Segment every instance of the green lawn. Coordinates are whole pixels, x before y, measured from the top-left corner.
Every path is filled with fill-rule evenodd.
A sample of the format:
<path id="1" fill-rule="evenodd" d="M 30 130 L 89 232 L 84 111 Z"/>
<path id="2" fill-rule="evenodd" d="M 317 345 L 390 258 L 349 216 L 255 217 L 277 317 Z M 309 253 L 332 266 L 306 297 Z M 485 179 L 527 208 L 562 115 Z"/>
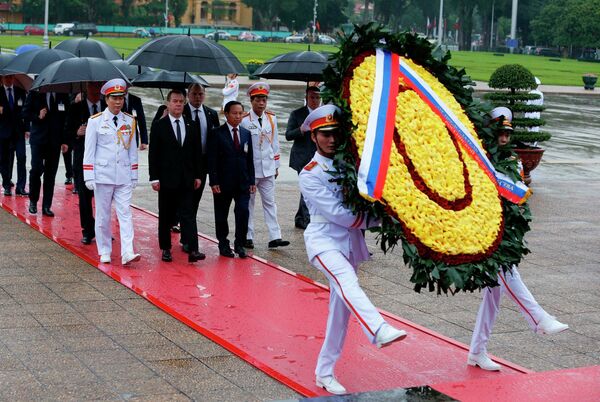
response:
<path id="1" fill-rule="evenodd" d="M 458 51 L 452 53 L 451 64 L 457 67 L 464 67 L 469 75 L 475 80 L 482 81 L 488 81 L 491 74 L 496 68 L 504 64 L 518 63 L 523 65 L 539 77 L 543 84 L 552 85 L 569 85 L 578 86 L 582 85 L 581 75 L 589 72 L 600 74 L 600 63 L 579 62 L 571 59 L 562 59 L 558 62 L 552 61 L 546 57 L 523 55 L 512 55 L 496 56 L 492 53 L 482 52 L 470 52 Z M 307 49 L 307 44 L 263 43 L 228 41 L 221 41 L 220 43 L 228 48 L 244 63 L 251 59 L 256 59 L 265 61 L 279 54 Z M 95 37 L 112 46 L 121 54 L 127 56 L 148 40 L 146 39 L 130 38 L 115 38 Z M 0 40 L 0 47 L 13 49 L 23 44 L 42 44 L 42 36 L 13 36 L 1 35 Z M 336 47 L 328 45 L 311 45 L 311 50 L 335 52 Z M 68 38 L 60 36 L 49 36 L 52 46 Z"/>

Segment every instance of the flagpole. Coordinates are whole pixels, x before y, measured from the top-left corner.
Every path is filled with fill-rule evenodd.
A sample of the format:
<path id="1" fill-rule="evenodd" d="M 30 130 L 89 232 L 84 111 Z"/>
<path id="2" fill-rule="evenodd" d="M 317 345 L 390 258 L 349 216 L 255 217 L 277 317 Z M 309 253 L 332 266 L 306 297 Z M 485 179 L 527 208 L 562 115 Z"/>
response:
<path id="1" fill-rule="evenodd" d="M 48 24 L 49 4 L 49 0 L 45 0 L 44 22 L 45 25 L 44 30 L 43 43 L 43 47 L 47 49 L 49 47 L 48 28 Z"/>
<path id="2" fill-rule="evenodd" d="M 444 0 L 440 0 L 440 16 L 438 22 L 438 43 L 441 47 L 442 44 L 443 36 L 443 10 Z"/>

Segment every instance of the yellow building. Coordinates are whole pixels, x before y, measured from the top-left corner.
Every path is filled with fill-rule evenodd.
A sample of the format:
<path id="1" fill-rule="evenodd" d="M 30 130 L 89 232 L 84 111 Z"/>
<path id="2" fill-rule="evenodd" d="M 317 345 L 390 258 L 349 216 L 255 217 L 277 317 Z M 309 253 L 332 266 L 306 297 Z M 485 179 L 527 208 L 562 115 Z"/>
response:
<path id="1" fill-rule="evenodd" d="M 23 19 L 21 12 L 16 12 L 14 11 L 20 9 L 22 1 L 20 0 L 0 0 L 0 23 L 22 23 Z"/>
<path id="2" fill-rule="evenodd" d="M 181 24 L 186 25 L 213 26 L 242 27 L 252 28 L 252 9 L 244 4 L 239 0 L 218 0 L 217 10 L 213 10 L 213 0 L 188 0 L 188 7 L 182 18 Z"/>

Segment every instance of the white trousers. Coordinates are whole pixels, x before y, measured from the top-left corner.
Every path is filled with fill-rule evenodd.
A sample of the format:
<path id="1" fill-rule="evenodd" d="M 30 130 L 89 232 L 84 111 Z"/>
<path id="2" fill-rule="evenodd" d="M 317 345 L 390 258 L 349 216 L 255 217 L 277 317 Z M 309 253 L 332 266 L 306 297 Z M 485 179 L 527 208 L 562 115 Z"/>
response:
<path id="1" fill-rule="evenodd" d="M 522 280 L 516 266 L 512 266 L 512 272 L 499 272 L 498 277 L 499 286 L 492 288 L 487 288 L 483 290 L 483 299 L 479 309 L 474 329 L 470 346 L 470 353 L 475 354 L 486 352 L 486 347 L 500 308 L 501 295 L 504 294 L 513 300 L 520 310 L 532 330 L 535 331 L 540 321 L 549 315 L 536 301 Z"/>
<path id="2" fill-rule="evenodd" d="M 97 184 L 94 193 L 96 211 L 95 216 L 95 229 L 96 241 L 99 255 L 111 254 L 112 248 L 111 211 L 112 201 L 114 200 L 120 230 L 121 248 L 121 254 L 133 253 L 133 241 L 134 235 L 131 209 L 130 209 L 132 193 L 132 189 L 131 185 L 121 185 Z"/>
<path id="3" fill-rule="evenodd" d="M 277 216 L 277 207 L 275 201 L 275 179 L 273 175 L 265 178 L 256 178 L 256 182 L 257 192 L 259 192 L 261 197 L 265 222 L 269 231 L 269 241 L 279 239 L 281 239 L 281 231 Z M 249 215 L 247 239 L 252 240 L 254 237 L 254 210 L 256 193 L 250 195 L 249 208 Z"/>
<path id="4" fill-rule="evenodd" d="M 349 317 L 351 313 L 355 316 L 371 343 L 374 343 L 376 334 L 379 329 L 384 322 L 383 318 L 359 285 L 355 267 L 346 258 L 340 251 L 328 251 L 318 255 L 310 263 L 326 275 L 329 281 L 330 289 L 329 313 L 327 322 L 326 335 L 317 362 L 315 374 L 321 377 L 333 375 L 335 365 L 341 354 L 346 336 Z"/>

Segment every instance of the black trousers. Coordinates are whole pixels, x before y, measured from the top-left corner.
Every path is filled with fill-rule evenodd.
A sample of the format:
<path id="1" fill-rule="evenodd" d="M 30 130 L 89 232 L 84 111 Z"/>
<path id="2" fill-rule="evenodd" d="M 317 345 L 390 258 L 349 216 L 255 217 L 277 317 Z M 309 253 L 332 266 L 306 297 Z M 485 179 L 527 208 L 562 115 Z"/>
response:
<path id="1" fill-rule="evenodd" d="M 44 175 L 42 208 L 50 208 L 52 204 L 53 195 L 55 183 L 55 179 L 61 154 L 59 144 L 31 144 L 31 166 L 29 182 L 29 199 L 32 204 L 37 204 L 40 197 L 41 181 L 41 176 Z"/>
<path id="2" fill-rule="evenodd" d="M 2 176 L 2 186 L 6 189 L 10 189 L 15 156 L 16 153 L 17 163 L 17 178 L 16 189 L 23 191 L 25 190 L 27 172 L 26 171 L 26 151 L 24 134 L 22 133 L 17 136 L 0 140 L 0 172 Z"/>
<path id="3" fill-rule="evenodd" d="M 229 235 L 228 217 L 230 206 L 233 200 L 235 203 L 234 209 L 235 219 L 235 237 L 234 244 L 242 247 L 245 243 L 248 229 L 249 207 L 250 194 L 248 190 L 238 190 L 230 192 L 222 192 L 218 194 L 213 194 L 215 216 L 216 236 L 219 242 L 219 247 L 229 247 L 228 233 Z"/>
<path id="4" fill-rule="evenodd" d="M 73 175 L 75 187 L 78 191 L 80 223 L 83 235 L 91 238 L 95 238 L 95 222 L 93 212 L 92 200 L 94 193 L 86 187 L 83 174 L 83 156 L 84 152 L 82 143 L 80 148 L 78 147 L 73 150 Z"/>
<path id="5" fill-rule="evenodd" d="M 74 178 L 73 165 L 73 153 L 72 146 L 69 146 L 69 148 L 67 152 L 62 154 L 65 167 L 65 178 L 67 179 Z"/>
<path id="6" fill-rule="evenodd" d="M 159 221 L 158 227 L 159 243 L 159 247 L 163 250 L 170 250 L 172 246 L 171 241 L 171 231 L 172 223 L 176 218 L 177 212 L 180 217 L 182 239 L 188 247 L 190 251 L 198 251 L 198 243 L 196 219 L 195 214 L 193 214 L 193 196 L 194 190 L 190 188 L 182 187 L 174 189 L 165 188 L 161 186 L 158 197 Z"/>

